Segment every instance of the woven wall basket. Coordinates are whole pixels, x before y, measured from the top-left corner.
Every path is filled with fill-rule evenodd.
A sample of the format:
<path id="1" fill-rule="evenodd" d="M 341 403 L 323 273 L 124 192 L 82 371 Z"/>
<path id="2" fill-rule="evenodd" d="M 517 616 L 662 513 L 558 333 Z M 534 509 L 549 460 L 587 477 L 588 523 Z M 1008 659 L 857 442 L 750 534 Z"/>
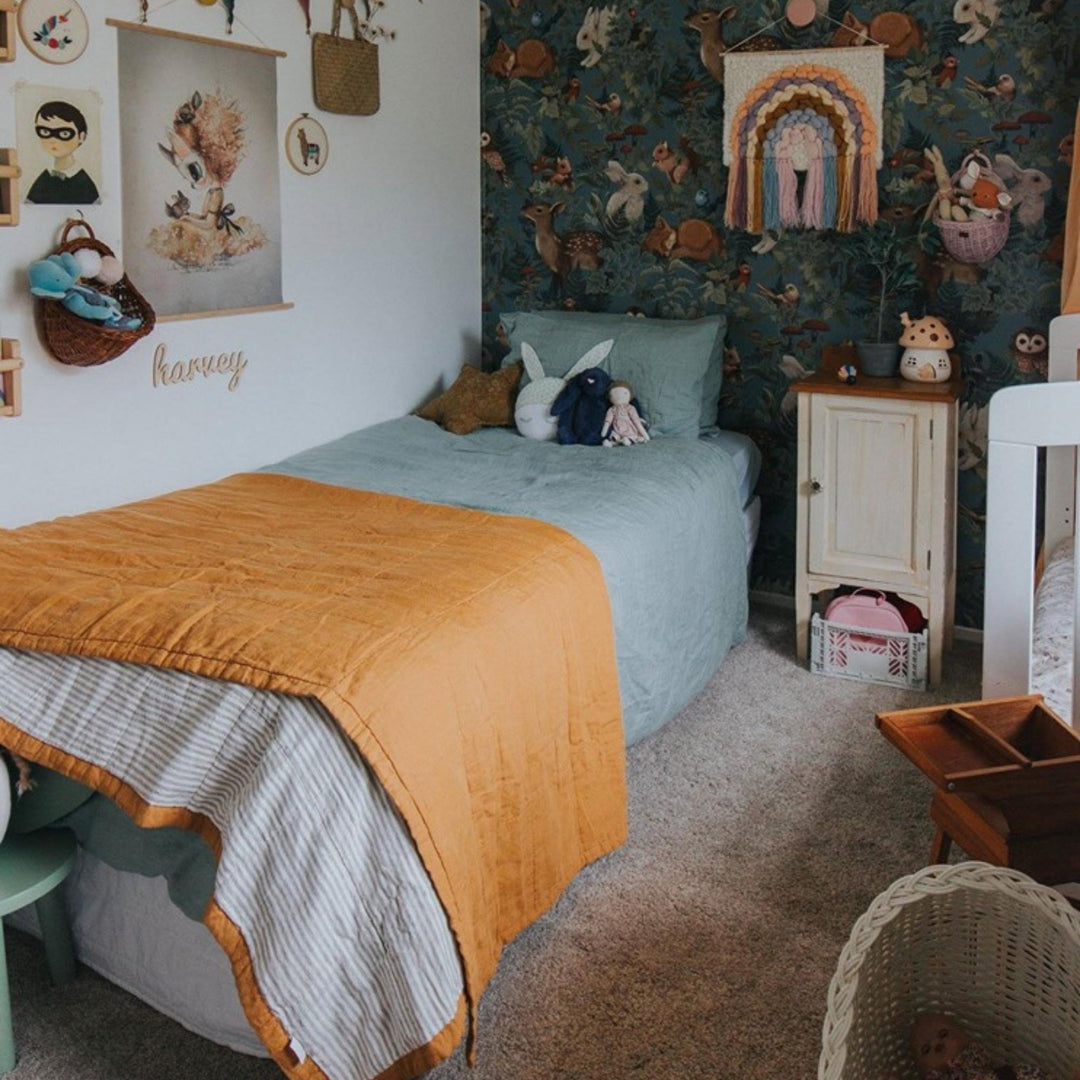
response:
<path id="1" fill-rule="evenodd" d="M 156 318 L 154 311 L 125 274 L 117 284 L 110 286 L 95 284 L 99 291 L 118 300 L 125 316 L 142 318 L 142 325 L 134 330 L 107 329 L 92 321 L 81 318 L 68 310 L 59 300 L 46 299 L 40 301 L 44 340 L 53 356 L 62 363 L 79 366 L 95 366 L 119 357 L 154 329 Z M 108 246 L 96 238 L 89 224 L 80 220 L 69 220 L 65 225 L 56 254 L 71 253 L 88 247 L 103 256 L 115 254 Z M 68 240 L 74 228 L 82 228 L 89 235 Z"/>
<path id="2" fill-rule="evenodd" d="M 964 222 L 945 220 L 935 215 L 934 220 L 941 232 L 943 244 L 948 252 L 957 260 L 970 265 L 989 261 L 1001 251 L 1009 238 L 1011 211 L 1005 209 L 999 219 L 988 218 L 977 214 L 971 214 L 971 220 Z M 1000 191 L 1008 191 L 1005 182 L 994 170 L 988 158 L 976 150 L 964 157 L 960 169 L 950 177 L 954 189 L 958 189 L 969 163 L 973 161 L 979 166 L 981 177 L 994 183 Z"/>
<path id="3" fill-rule="evenodd" d="M 1080 1065 L 1080 918 L 1060 894 L 1017 872 L 970 861 L 954 866 L 933 866 L 899 880 L 877 898 L 855 924 L 830 986 L 818 1080 L 882 1080 L 887 1077 L 918 1080 L 909 1044 L 911 1022 L 921 1012 L 944 1012 L 956 1017 L 971 1038 L 984 1046 L 995 1065 L 1037 1064 L 1060 1080 L 1071 1080 Z"/>
<path id="4" fill-rule="evenodd" d="M 322 110 L 333 113 L 349 115 L 372 115 L 380 109 L 378 46 L 360 37 L 355 11 L 350 12 L 353 22 L 354 37 L 350 39 L 340 35 L 341 5 L 335 4 L 334 23 L 330 34 L 317 33 L 313 36 L 312 59 L 315 103 Z"/>
<path id="5" fill-rule="evenodd" d="M 982 263 L 991 259 L 1001 251 L 1008 239 L 1010 228 L 1009 216 L 1006 212 L 1002 220 L 974 218 L 966 222 L 948 221 L 935 217 L 935 221 L 941 231 L 943 243 L 948 252 L 959 261 L 970 264 Z"/>

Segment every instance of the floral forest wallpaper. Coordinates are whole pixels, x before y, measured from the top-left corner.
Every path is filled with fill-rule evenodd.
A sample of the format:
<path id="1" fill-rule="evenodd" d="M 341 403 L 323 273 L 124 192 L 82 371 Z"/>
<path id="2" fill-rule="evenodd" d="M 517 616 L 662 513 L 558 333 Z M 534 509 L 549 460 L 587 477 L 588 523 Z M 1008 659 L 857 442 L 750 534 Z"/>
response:
<path id="1" fill-rule="evenodd" d="M 794 576 L 796 419 L 790 383 L 818 366 L 824 345 L 876 338 L 882 289 L 873 261 L 885 259 L 891 278 L 884 313 L 885 336 L 896 338 L 900 310 L 941 315 L 953 330 L 967 386 L 961 412 L 958 622 L 978 627 L 982 612 L 986 407 L 991 394 L 1005 385 L 1045 378 L 1045 331 L 1058 306 L 1072 127 L 1079 87 L 1080 4 L 1066 0 L 815 0 L 820 16 L 802 31 L 781 20 L 782 0 L 731 6 L 682 0 L 487 0 L 481 4 L 484 315 L 486 361 L 495 365 L 507 349 L 498 312 L 559 307 L 686 319 L 725 310 L 730 325 L 720 423 L 751 436 L 763 450 L 763 525 L 753 573 L 755 588 L 790 593 Z M 868 35 L 886 43 L 885 163 L 879 175 L 880 222 L 851 234 L 787 229 L 755 235 L 723 227 L 727 172 L 722 160 L 723 85 L 718 55 L 731 47 L 814 47 L 855 43 Z M 923 148 L 938 146 L 950 172 L 975 148 L 987 154 L 1015 197 L 1007 244 L 985 264 L 962 263 L 943 247 L 938 227 L 922 220 L 936 185 Z"/>

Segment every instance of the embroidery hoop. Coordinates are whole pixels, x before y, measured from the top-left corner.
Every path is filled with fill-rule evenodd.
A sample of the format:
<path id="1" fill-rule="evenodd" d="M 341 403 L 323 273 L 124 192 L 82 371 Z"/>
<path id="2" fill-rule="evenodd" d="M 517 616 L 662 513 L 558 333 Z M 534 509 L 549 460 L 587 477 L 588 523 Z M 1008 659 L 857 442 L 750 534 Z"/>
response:
<path id="1" fill-rule="evenodd" d="M 42 61 L 55 65 L 65 65 L 78 60 L 84 53 L 89 41 L 89 24 L 85 14 L 77 0 L 22 0 L 17 10 L 17 23 L 20 35 L 28 51 Z M 58 50 L 52 50 L 48 46 L 34 40 L 34 34 L 40 31 L 48 20 L 62 14 L 68 14 L 71 20 L 72 45 Z"/>
<path id="2" fill-rule="evenodd" d="M 308 113 L 303 113 L 290 123 L 285 133 L 285 152 L 290 165 L 298 172 L 306 176 L 316 175 L 324 168 L 329 158 L 330 148 L 329 138 L 324 126 Z M 315 167 L 307 167 L 308 159 L 301 150 L 302 141 L 300 135 L 302 131 L 307 135 L 314 134 L 315 138 L 311 144 L 320 150 Z"/>

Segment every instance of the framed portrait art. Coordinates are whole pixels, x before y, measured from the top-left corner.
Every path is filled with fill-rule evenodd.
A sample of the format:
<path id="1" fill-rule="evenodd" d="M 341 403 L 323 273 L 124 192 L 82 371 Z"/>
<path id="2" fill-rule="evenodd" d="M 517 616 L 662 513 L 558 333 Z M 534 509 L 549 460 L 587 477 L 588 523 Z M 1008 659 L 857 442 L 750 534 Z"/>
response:
<path id="1" fill-rule="evenodd" d="M 124 210 L 123 243 L 126 268 L 157 312 L 159 321 L 245 313 L 288 307 L 282 297 L 280 201 L 276 62 L 283 52 L 109 20 L 118 32 L 121 165 Z"/>
<path id="2" fill-rule="evenodd" d="M 16 91 L 18 147 L 22 167 L 26 202 L 41 205 L 92 205 L 101 202 L 102 150 L 101 145 L 100 98 L 96 91 L 20 84 Z"/>

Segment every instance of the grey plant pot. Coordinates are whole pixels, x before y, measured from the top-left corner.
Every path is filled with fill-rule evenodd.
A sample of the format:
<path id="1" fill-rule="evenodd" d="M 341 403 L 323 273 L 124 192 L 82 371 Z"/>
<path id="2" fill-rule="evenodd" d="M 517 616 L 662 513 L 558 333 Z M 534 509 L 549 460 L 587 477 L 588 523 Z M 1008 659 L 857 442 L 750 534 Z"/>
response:
<path id="1" fill-rule="evenodd" d="M 856 347 L 859 359 L 859 373 L 871 377 L 893 377 L 897 376 L 901 350 L 899 344 L 892 342 L 879 343 L 873 342 L 857 342 Z"/>

